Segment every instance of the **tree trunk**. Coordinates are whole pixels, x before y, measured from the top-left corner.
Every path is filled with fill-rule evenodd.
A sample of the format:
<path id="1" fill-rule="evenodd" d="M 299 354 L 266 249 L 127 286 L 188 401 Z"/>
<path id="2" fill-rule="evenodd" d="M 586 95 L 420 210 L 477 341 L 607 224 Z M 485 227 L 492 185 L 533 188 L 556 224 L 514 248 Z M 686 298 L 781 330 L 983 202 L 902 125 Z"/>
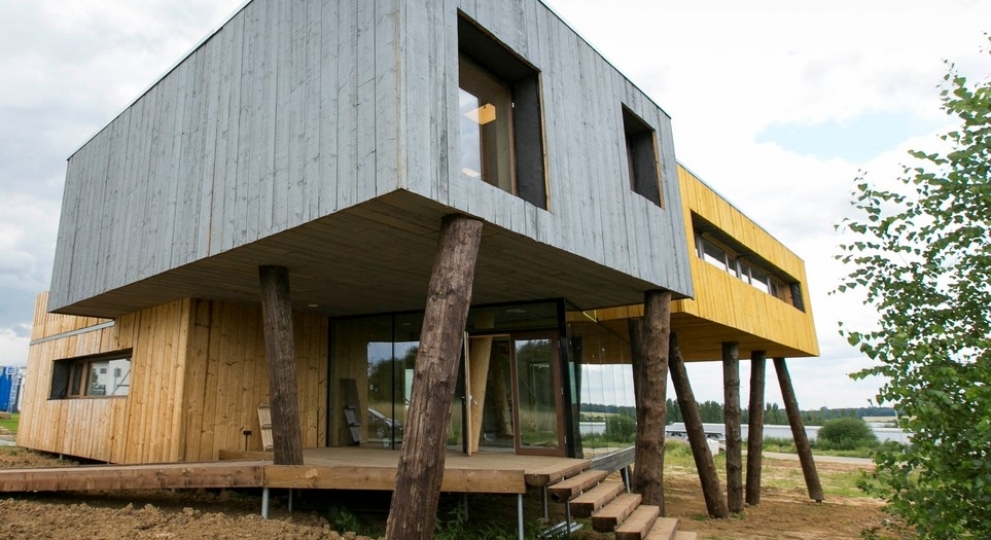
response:
<path id="1" fill-rule="evenodd" d="M 760 501 L 762 465 L 763 431 L 764 421 L 763 415 L 764 407 L 766 355 L 764 351 L 753 351 L 751 355 L 751 372 L 748 429 L 748 447 L 746 481 L 746 504 L 751 505 L 758 505 Z"/>
<path id="2" fill-rule="evenodd" d="M 818 502 L 824 501 L 824 496 L 815 465 L 809 441 L 803 424 L 789 373 L 784 358 L 775 358 L 774 363 L 787 415 L 802 467 L 810 498 Z"/>
<path id="3" fill-rule="evenodd" d="M 261 289 L 262 312 L 269 378 L 274 458 L 274 465 L 303 465 L 303 459 L 296 373 L 295 368 L 293 324 L 288 269 L 281 266 L 259 266 L 259 273 Z"/>
<path id="4" fill-rule="evenodd" d="M 665 509 L 663 486 L 664 443 L 666 416 L 666 396 L 670 325 L 671 292 L 654 290 L 645 293 L 645 310 L 643 324 L 642 355 L 633 357 L 633 373 L 637 379 L 635 394 L 639 394 L 640 401 L 637 405 L 637 428 L 633 488 L 643 496 L 643 504 L 659 506 L 663 516 Z"/>
<path id="5" fill-rule="evenodd" d="M 740 387 L 738 349 L 737 343 L 726 342 L 722 344 L 724 381 L 724 412 L 726 455 L 727 489 L 727 496 L 728 508 L 730 512 L 739 512 L 743 510 L 742 448 L 741 433 Z"/>
<path id="6" fill-rule="evenodd" d="M 470 303 L 475 264 L 481 240 L 482 222 L 465 216 L 453 215 L 444 218 L 429 287 L 420 344 L 415 364 L 408 418 L 385 537 L 390 540 L 428 540 L 433 538 L 440 488 L 444 470 L 447 429 L 450 419 L 467 313 Z"/>
<path id="7" fill-rule="evenodd" d="M 727 507 L 722 495 L 719 480 L 713 458 L 708 445 L 697 403 L 691 386 L 676 334 L 670 334 L 669 358 L 670 374 L 676 393 L 677 399 L 683 418 L 699 476 L 708 513 L 711 517 L 722 518 L 728 515 Z"/>

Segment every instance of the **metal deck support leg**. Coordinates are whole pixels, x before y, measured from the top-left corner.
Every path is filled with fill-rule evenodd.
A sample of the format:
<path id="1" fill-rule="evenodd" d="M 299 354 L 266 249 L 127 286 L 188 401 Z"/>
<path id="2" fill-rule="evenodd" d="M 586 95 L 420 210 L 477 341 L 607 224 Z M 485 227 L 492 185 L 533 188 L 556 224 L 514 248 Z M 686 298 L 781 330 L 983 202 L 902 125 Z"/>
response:
<path id="1" fill-rule="evenodd" d="M 545 520 L 549 518 L 548 499 L 548 494 L 546 486 L 541 487 L 542 495 L 542 501 L 543 517 Z"/>
<path id="2" fill-rule="evenodd" d="M 262 494 L 262 509 L 261 514 L 264 519 L 268 520 L 269 508 L 269 488 L 264 486 Z"/>
<path id="3" fill-rule="evenodd" d="M 572 518 L 570 510 L 570 502 L 566 501 L 565 504 L 566 530 L 567 536 L 570 538 L 572 535 Z"/>
<path id="4" fill-rule="evenodd" d="M 469 519 L 469 515 L 468 508 L 469 510 L 468 497 L 468 493 L 466 492 L 464 493 L 463 494 L 463 503 L 464 517 L 466 521 Z"/>
<path id="5" fill-rule="evenodd" d="M 626 490 L 626 494 L 630 494 L 631 492 L 630 471 L 629 467 L 625 467 L 621 470 L 621 474 Z"/>
<path id="6" fill-rule="evenodd" d="M 523 494 L 518 494 L 518 540 L 524 540 L 524 530 L 523 507 Z"/>
<path id="7" fill-rule="evenodd" d="M 288 494 L 288 509 L 291 514 L 293 510 L 293 489 L 290 488 Z"/>

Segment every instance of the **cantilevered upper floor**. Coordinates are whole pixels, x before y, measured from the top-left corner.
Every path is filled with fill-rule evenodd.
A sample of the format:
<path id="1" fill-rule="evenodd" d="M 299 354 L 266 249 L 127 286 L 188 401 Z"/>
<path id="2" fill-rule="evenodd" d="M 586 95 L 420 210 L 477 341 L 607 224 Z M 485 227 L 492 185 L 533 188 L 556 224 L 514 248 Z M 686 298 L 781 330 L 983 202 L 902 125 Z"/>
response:
<path id="1" fill-rule="evenodd" d="M 299 0 L 253 0 L 70 157 L 49 307 L 55 312 L 111 318 L 188 297 L 257 302 L 257 266 L 276 263 L 290 268 L 295 308 L 336 315 L 422 309 L 441 216 L 457 211 L 486 221 L 474 286 L 475 304 L 565 296 L 583 309 L 638 303 L 646 289 L 665 288 L 681 297 L 692 296 L 688 249 L 669 117 L 538 0 Z"/>
<path id="2" fill-rule="evenodd" d="M 721 343 L 738 342 L 740 358 L 749 357 L 753 351 L 763 351 L 770 357 L 803 357 L 819 355 L 804 263 L 799 257 L 689 171 L 679 165 L 678 172 L 685 224 L 685 242 L 692 252 L 691 267 L 695 298 L 675 301 L 672 305 L 672 331 L 678 334 L 680 347 L 686 360 L 717 360 L 721 358 Z M 642 304 L 622 308 L 596 311 L 595 318 L 625 333 L 625 318 L 642 316 Z"/>

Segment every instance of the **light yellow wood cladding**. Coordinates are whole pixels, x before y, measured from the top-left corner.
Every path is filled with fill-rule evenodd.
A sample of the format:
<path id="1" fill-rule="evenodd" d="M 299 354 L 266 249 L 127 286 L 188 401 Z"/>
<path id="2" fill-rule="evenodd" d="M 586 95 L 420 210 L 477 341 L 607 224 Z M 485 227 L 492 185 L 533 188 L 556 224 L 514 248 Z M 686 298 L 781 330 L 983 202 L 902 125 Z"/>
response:
<path id="1" fill-rule="evenodd" d="M 243 450 L 245 446 L 244 430 L 252 431 L 246 443 L 249 450 L 262 450 L 261 432 L 258 425 L 257 406 L 269 400 L 268 379 L 260 307 L 196 299 L 193 304 L 185 381 L 186 412 L 182 459 L 186 461 L 218 460 L 220 450 Z M 298 393 L 303 446 L 310 448 L 323 446 L 326 437 L 327 339 L 326 318 L 296 313 L 294 317 Z"/>
<path id="2" fill-rule="evenodd" d="M 47 293 L 37 299 L 22 418 L 17 443 L 28 448 L 116 463 L 145 463 L 214 460 L 221 449 L 244 450 L 243 429 L 251 430 L 248 449 L 262 449 L 257 420 L 257 405 L 268 400 L 267 370 L 259 307 L 193 299 L 181 300 L 123 316 L 108 327 L 97 327 L 107 320 L 46 314 Z M 304 447 L 323 446 L 326 431 L 327 323 L 323 317 L 296 314 L 295 323 L 300 410 Z M 54 361 L 132 348 L 131 385 L 128 397 L 64 399 L 50 399 Z"/>
<path id="3" fill-rule="evenodd" d="M 769 356 L 797 357 L 818 356 L 819 350 L 815 331 L 804 263 L 800 258 L 679 164 L 678 175 L 684 209 L 686 240 L 692 254 L 690 260 L 695 298 L 672 302 L 672 330 L 678 333 L 682 352 L 687 360 L 718 360 L 721 356 L 720 344 L 724 341 L 739 341 L 741 357 L 749 357 L 751 350 L 766 350 Z M 725 271 L 706 262 L 694 254 L 693 212 L 782 271 L 800 282 L 805 308 L 804 312 L 785 302 L 755 288 Z M 595 317 L 618 332 L 625 333 L 621 319 L 643 316 L 642 304 L 595 311 Z"/>

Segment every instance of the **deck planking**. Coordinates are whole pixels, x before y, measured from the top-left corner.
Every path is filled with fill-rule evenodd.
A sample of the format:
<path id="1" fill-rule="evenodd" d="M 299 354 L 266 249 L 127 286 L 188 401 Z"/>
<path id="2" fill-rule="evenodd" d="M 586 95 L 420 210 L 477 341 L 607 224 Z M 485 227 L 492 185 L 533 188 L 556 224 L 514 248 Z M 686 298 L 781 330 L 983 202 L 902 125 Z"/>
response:
<path id="1" fill-rule="evenodd" d="M 132 489 L 239 488 L 325 489 L 391 491 L 395 482 L 400 452 L 386 449 L 354 448 L 321 448 L 304 450 L 304 466 L 278 466 L 271 464 L 271 453 L 226 451 L 220 453 L 221 461 L 190 463 L 171 463 L 136 465 L 110 465 L 0 470 L 0 492 L 72 491 Z M 519 456 L 512 454 L 481 453 L 470 456 L 450 451 L 445 459 L 445 470 L 441 488 L 443 492 L 513 494 L 525 493 L 528 487 L 546 486 L 547 478 L 560 477 L 590 466 L 589 460 L 540 456 Z"/>

